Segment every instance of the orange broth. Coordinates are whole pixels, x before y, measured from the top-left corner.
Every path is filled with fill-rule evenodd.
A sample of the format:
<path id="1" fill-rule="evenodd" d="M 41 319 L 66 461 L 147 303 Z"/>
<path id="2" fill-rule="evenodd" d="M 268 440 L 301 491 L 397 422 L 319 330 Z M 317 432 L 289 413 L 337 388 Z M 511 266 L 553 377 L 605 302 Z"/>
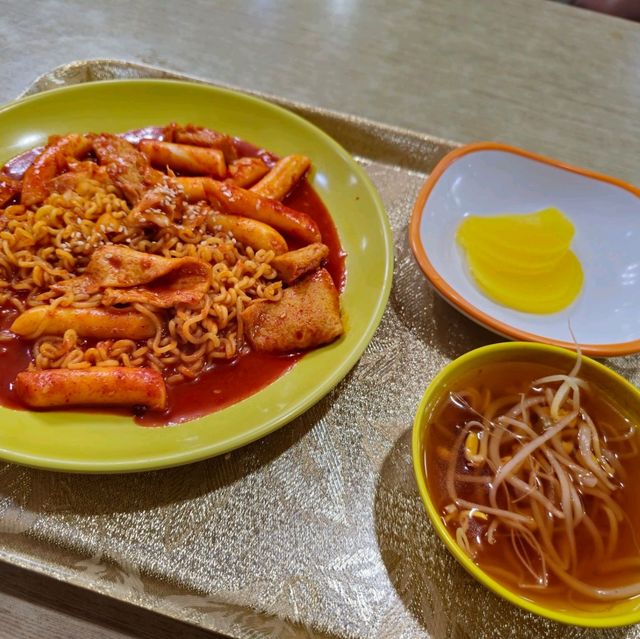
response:
<path id="1" fill-rule="evenodd" d="M 487 542 L 486 535 L 489 522 L 471 516 L 467 535 L 475 552 L 474 561 L 480 568 L 502 585 L 518 595 L 535 602 L 561 610 L 591 610 L 612 607 L 612 602 L 601 602 L 577 593 L 562 582 L 551 572 L 547 588 L 532 588 L 535 579 L 525 569 L 515 553 L 504 525 L 499 526 L 494 545 Z M 640 482 L 640 454 L 620 460 L 627 474 L 622 488 L 615 491 L 612 496 L 626 514 L 626 520 L 620 523 L 620 537 L 611 559 L 636 557 L 636 566 L 623 571 L 614 578 L 599 571 L 600 566 L 595 557 L 593 541 L 583 525 L 576 527 L 577 556 L 579 564 L 576 576 L 588 584 L 603 587 L 616 587 L 640 581 L 640 549 L 634 537 L 634 530 L 640 530 L 640 501 L 635 491 Z M 471 410 L 458 406 L 446 398 L 432 413 L 423 441 L 423 459 L 430 496 L 443 521 L 454 538 L 457 526 L 446 522 L 445 508 L 451 501 L 446 490 L 446 472 L 456 437 L 467 421 L 479 418 Z M 566 374 L 566 371 L 539 364 L 515 362 L 507 364 L 496 364 L 478 368 L 446 391 L 459 392 L 466 388 L 472 388 L 484 393 L 488 388 L 492 398 L 527 393 L 533 380 L 552 374 Z M 604 419 L 620 433 L 629 431 L 631 423 L 621 412 L 592 387 L 590 393 L 581 392 L 581 401 L 597 426 Z M 458 497 L 488 506 L 488 488 L 486 484 L 470 483 L 456 480 L 455 485 Z M 472 472 L 463 455 L 463 445 L 455 458 L 457 476 L 468 475 Z M 600 517 L 595 517 L 594 522 L 599 529 L 607 530 L 606 522 L 600 520 L 606 516 L 599 510 Z M 614 452 L 626 451 L 629 443 L 609 447 Z M 590 496 L 581 494 L 585 509 L 589 513 Z M 639 435 L 636 431 L 636 443 L 640 445 Z M 506 504 L 499 503 L 500 507 L 507 508 Z"/>

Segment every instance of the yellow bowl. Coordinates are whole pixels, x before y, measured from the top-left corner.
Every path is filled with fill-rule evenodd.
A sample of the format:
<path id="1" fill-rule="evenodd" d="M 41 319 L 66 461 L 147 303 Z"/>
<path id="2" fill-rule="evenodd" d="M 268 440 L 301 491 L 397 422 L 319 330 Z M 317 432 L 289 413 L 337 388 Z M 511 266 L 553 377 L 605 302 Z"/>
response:
<path id="1" fill-rule="evenodd" d="M 445 393 L 470 372 L 482 366 L 503 362 L 524 362 L 541 363 L 569 370 L 576 361 L 577 353 L 561 348 L 542 344 L 519 342 L 511 342 L 489 345 L 469 352 L 453 361 L 440 371 L 428 387 L 417 410 L 413 426 L 412 449 L 414 471 L 421 496 L 433 526 L 452 554 L 473 577 L 497 594 L 526 610 L 563 623 L 594 627 L 613 627 L 640 622 L 640 598 L 618 602 L 606 610 L 580 611 L 567 611 L 536 603 L 513 592 L 488 575 L 460 548 L 443 523 L 429 493 L 425 468 L 423 462 L 423 445 L 425 432 L 434 411 L 439 405 Z M 623 413 L 640 423 L 640 391 L 617 373 L 590 358 L 583 356 L 582 371 L 586 377 L 606 393 Z"/>

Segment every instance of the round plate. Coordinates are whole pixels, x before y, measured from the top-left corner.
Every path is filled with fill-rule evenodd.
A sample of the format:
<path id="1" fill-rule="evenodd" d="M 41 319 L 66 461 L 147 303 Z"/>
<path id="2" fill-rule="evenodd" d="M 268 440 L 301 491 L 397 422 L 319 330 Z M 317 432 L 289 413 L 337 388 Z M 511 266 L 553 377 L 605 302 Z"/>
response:
<path id="1" fill-rule="evenodd" d="M 414 207 L 410 228 L 410 240 L 414 253 L 424 272 L 443 297 L 472 319 L 501 335 L 520 340 L 543 342 L 571 348 L 577 343 L 585 354 L 600 356 L 624 355 L 640 351 L 640 253 L 637 248 L 640 235 L 640 190 L 615 179 L 571 166 L 506 145 L 491 143 L 480 143 L 462 147 L 449 154 L 438 164 L 421 191 Z M 571 220 L 575 228 L 572 249 L 580 260 L 584 273 L 583 288 L 576 300 L 564 310 L 551 314 L 529 314 L 510 309 L 486 297 L 475 284 L 468 270 L 465 257 L 456 240 L 456 231 L 463 218 L 469 215 L 490 216 L 505 213 L 528 213 L 552 206 L 558 208 Z"/>
<path id="2" fill-rule="evenodd" d="M 138 426 L 131 418 L 71 412 L 31 412 L 0 408 L 0 459 L 34 466 L 66 471 L 115 472 L 156 469 L 191 462 L 232 450 L 274 431 L 313 405 L 336 385 L 358 361 L 381 319 L 390 291 L 393 266 L 393 242 L 388 220 L 379 196 L 363 171 L 340 145 L 309 122 L 277 106 L 240 93 L 204 85 L 162 80 L 127 80 L 85 84 L 49 91 L 0 108 L 0 163 L 32 147 L 44 143 L 50 134 L 94 131 L 118 132 L 171 122 L 194 123 L 230 133 L 282 156 L 296 152 L 311 157 L 313 168 L 309 180 L 331 213 L 346 255 L 347 281 L 341 300 L 346 331 L 344 336 L 333 344 L 307 353 L 292 369 L 263 390 L 227 408 L 198 419 L 175 426 L 152 428 Z"/>

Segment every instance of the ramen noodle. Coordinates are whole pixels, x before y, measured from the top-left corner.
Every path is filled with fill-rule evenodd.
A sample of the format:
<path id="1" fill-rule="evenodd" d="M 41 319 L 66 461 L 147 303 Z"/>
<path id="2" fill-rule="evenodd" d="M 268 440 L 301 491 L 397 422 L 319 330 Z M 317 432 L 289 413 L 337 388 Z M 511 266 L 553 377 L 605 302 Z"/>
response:
<path id="1" fill-rule="evenodd" d="M 308 211 L 290 207 L 290 194 L 300 187 L 319 201 L 304 179 L 311 161 L 303 156 L 275 157 L 228 136 L 199 126 L 171 124 L 163 129 L 148 129 L 128 135 L 76 134 L 51 138 L 45 148 L 31 154 L 26 171 L 15 171 L 26 159 L 7 163 L 0 176 L 0 300 L 7 325 L 1 336 L 4 343 L 28 344 L 29 356 L 26 369 L 18 372 L 11 386 L 22 404 L 36 408 L 83 405 L 142 407 L 162 412 L 171 404 L 171 390 L 199 379 L 204 373 L 253 351 L 277 358 L 335 341 L 343 332 L 338 291 L 344 277 L 339 268 L 342 257 L 333 225 L 307 205 Z"/>

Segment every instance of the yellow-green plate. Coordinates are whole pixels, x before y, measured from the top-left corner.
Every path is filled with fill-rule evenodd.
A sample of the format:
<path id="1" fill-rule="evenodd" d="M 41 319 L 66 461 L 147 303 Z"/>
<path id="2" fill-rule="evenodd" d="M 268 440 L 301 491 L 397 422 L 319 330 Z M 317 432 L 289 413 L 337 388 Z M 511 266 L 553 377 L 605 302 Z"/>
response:
<path id="1" fill-rule="evenodd" d="M 393 262 L 392 237 L 384 208 L 369 179 L 344 149 L 315 126 L 278 106 L 240 93 L 204 85 L 162 80 L 127 80 L 85 84 L 50 91 L 7 105 L 0 110 L 0 164 L 26 149 L 44 143 L 48 135 L 92 131 L 117 132 L 174 121 L 196 123 L 236 135 L 281 156 L 292 153 L 309 155 L 314 167 L 309 180 L 330 211 L 347 255 L 347 282 L 341 301 L 346 320 L 346 334 L 334 344 L 308 353 L 291 370 L 265 389 L 230 407 L 184 424 L 159 428 L 140 427 L 131 418 L 69 412 L 29 412 L 0 408 L 0 459 L 59 471 L 118 472 L 154 469 L 191 462 L 229 451 L 274 431 L 310 407 L 332 389 L 354 365 L 369 342 L 381 318 L 390 292 Z"/>

